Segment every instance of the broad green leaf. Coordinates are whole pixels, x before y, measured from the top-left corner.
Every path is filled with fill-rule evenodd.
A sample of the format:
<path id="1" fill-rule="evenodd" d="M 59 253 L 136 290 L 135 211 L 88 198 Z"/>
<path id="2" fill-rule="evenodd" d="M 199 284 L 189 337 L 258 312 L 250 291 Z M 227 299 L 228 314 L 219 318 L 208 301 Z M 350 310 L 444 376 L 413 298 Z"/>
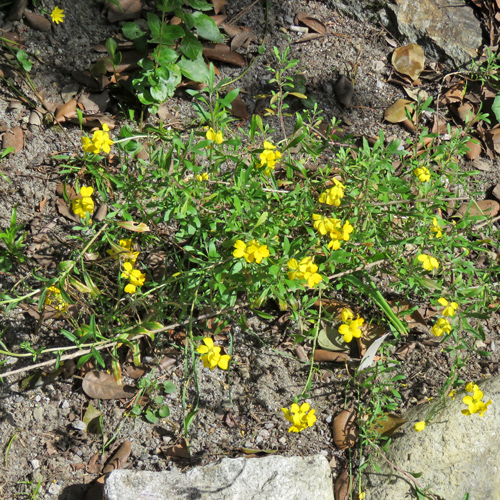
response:
<path id="1" fill-rule="evenodd" d="M 189 59 L 195 60 L 202 56 L 203 47 L 201 43 L 191 32 L 187 32 L 183 39 L 180 47 L 180 51 Z"/>
<path id="2" fill-rule="evenodd" d="M 154 51 L 153 54 L 154 59 L 161 65 L 165 65 L 171 63 L 175 63 L 180 55 L 176 51 L 170 48 L 163 46 L 157 46 Z"/>
<path id="3" fill-rule="evenodd" d="M 496 118 L 498 123 L 500 123 L 500 93 L 498 93 L 493 102 L 492 106 L 492 110 L 495 115 Z"/>
<path id="4" fill-rule="evenodd" d="M 187 0 L 188 5 L 190 5 L 193 9 L 201 11 L 207 11 L 213 9 L 213 5 L 209 3 L 204 0 Z"/>
<path id="5" fill-rule="evenodd" d="M 190 60 L 183 57 L 177 64 L 180 69 L 181 73 L 187 78 L 194 81 L 207 83 L 209 77 L 207 65 L 201 57 L 195 60 Z"/>
<path id="6" fill-rule="evenodd" d="M 148 12 L 147 15 L 148 25 L 150 30 L 153 37 L 158 37 L 160 34 L 161 25 L 161 21 L 159 17 L 155 14 L 152 12 Z"/>
<path id="7" fill-rule="evenodd" d="M 197 32 L 199 36 L 208 40 L 215 42 L 221 43 L 223 42 L 223 38 L 217 26 L 213 20 L 208 16 L 196 10 L 192 15 L 194 19 Z"/>

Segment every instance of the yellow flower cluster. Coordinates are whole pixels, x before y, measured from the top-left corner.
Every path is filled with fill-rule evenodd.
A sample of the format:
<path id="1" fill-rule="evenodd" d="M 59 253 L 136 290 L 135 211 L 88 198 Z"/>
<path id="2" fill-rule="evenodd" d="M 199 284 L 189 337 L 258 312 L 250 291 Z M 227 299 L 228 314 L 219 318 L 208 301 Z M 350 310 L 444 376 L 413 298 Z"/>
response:
<path id="1" fill-rule="evenodd" d="M 417 258 L 422 264 L 423 268 L 428 271 L 432 271 L 433 269 L 437 269 L 439 268 L 439 264 L 437 260 L 433 257 L 427 254 L 420 254 Z"/>
<path id="2" fill-rule="evenodd" d="M 350 233 L 352 233 L 354 229 L 352 225 L 347 220 L 342 227 L 342 221 L 338 219 L 324 217 L 318 214 L 312 214 L 313 222 L 313 227 L 322 235 L 329 234 L 331 240 L 328 245 L 328 248 L 335 250 L 339 249 L 342 241 L 349 241 L 350 237 Z"/>
<path id="3" fill-rule="evenodd" d="M 124 262 L 129 262 L 134 265 L 140 253 L 137 251 L 133 251 L 132 243 L 132 239 L 123 239 L 119 241 L 119 248 L 115 243 L 113 247 L 106 252 L 116 260 L 120 259 Z"/>
<path id="4" fill-rule="evenodd" d="M 459 306 L 456 302 L 452 302 L 450 303 L 444 298 L 442 297 L 438 299 L 438 303 L 444 307 L 446 307 L 445 308 L 442 313 L 443 316 L 448 317 L 453 317 L 455 314 Z"/>
<path id="5" fill-rule="evenodd" d="M 312 427 L 317 419 L 314 409 L 310 409 L 310 404 L 305 402 L 299 408 L 299 405 L 295 403 L 291 405 L 291 410 L 287 408 L 282 408 L 285 418 L 293 425 L 289 428 L 289 432 L 299 433 L 300 432 L 308 427 Z"/>
<path id="6" fill-rule="evenodd" d="M 293 280 L 297 279 L 300 280 L 306 280 L 310 289 L 319 284 L 322 280 L 321 275 L 317 273 L 318 267 L 314 262 L 312 257 L 305 257 L 298 262 L 295 258 L 288 261 L 287 266 L 292 270 L 288 272 L 288 279 Z"/>
<path id="7" fill-rule="evenodd" d="M 267 245 L 262 245 L 254 239 L 247 244 L 246 244 L 241 240 L 236 241 L 235 246 L 234 244 L 235 249 L 232 255 L 236 258 L 244 258 L 249 264 L 255 261 L 258 265 L 262 262 L 263 258 L 267 258 L 270 255 Z"/>
<path id="8" fill-rule="evenodd" d="M 487 408 L 492 402 L 491 400 L 486 403 L 482 402 L 483 393 L 476 384 L 470 383 L 466 385 L 466 392 L 473 392 L 472 396 L 468 395 L 463 398 L 463 402 L 468 406 L 468 409 L 462 410 L 462 414 L 469 416 L 477 412 L 481 418 L 487 410 Z"/>
<path id="9" fill-rule="evenodd" d="M 221 144 L 224 140 L 223 134 L 220 130 L 216 132 L 213 128 L 209 128 L 206 133 L 206 138 L 218 144 Z"/>
<path id="10" fill-rule="evenodd" d="M 213 341 L 211 337 L 207 337 L 202 340 L 205 345 L 200 345 L 197 349 L 198 353 L 202 354 L 201 359 L 204 365 L 204 368 L 208 368 L 212 371 L 217 366 L 223 370 L 227 370 L 231 356 L 227 355 L 220 355 L 221 347 L 215 346 Z"/>
<path id="11" fill-rule="evenodd" d="M 429 169 L 425 167 L 419 167 L 421 168 L 416 168 L 413 172 L 415 176 L 419 179 L 420 182 L 425 182 L 429 181 L 431 176 L 430 173 Z"/>
<path id="12" fill-rule="evenodd" d="M 75 214 L 76 215 L 82 218 L 86 218 L 86 213 L 92 214 L 94 210 L 94 203 L 91 197 L 93 193 L 93 188 L 84 186 L 80 190 L 80 197 L 72 200 L 72 209 Z"/>
<path id="13" fill-rule="evenodd" d="M 129 284 L 126 285 L 124 289 L 125 292 L 131 294 L 135 293 L 138 287 L 143 286 L 145 281 L 146 275 L 137 269 L 133 269 L 133 264 L 130 262 L 125 262 L 123 265 L 124 270 L 121 274 L 122 277 L 129 280 Z"/>
<path id="14" fill-rule="evenodd" d="M 341 335 L 343 335 L 343 340 L 347 343 L 351 342 L 353 338 L 360 338 L 362 333 L 360 328 L 365 320 L 358 315 L 355 320 L 353 313 L 348 308 L 344 308 L 341 313 L 341 318 L 344 324 L 340 326 L 338 330 Z"/>
<path id="15" fill-rule="evenodd" d="M 110 147 L 113 143 L 113 140 L 108 136 L 109 128 L 107 124 L 103 124 L 102 130 L 98 130 L 93 133 L 92 140 L 88 137 L 82 137 L 82 146 L 85 152 L 91 152 L 89 153 L 99 154 L 101 149 L 108 154 L 110 153 Z"/>
<path id="16" fill-rule="evenodd" d="M 208 182 L 209 180 L 209 174 L 206 172 L 205 172 L 201 174 L 197 174 L 195 178 L 196 178 L 196 182 L 197 181 L 204 182 L 202 181 Z"/>
<path id="17" fill-rule="evenodd" d="M 45 305 L 50 305 L 54 308 L 57 313 L 64 313 L 67 311 L 69 304 L 63 298 L 59 289 L 53 286 L 52 286 L 47 289 L 47 293 L 44 301 Z"/>
<path id="18" fill-rule="evenodd" d="M 430 229 L 431 233 L 430 238 L 432 239 L 433 237 L 440 238 L 442 237 L 442 230 L 438 223 L 436 218 L 433 218 L 433 222 Z"/>
<path id="19" fill-rule="evenodd" d="M 64 10 L 56 6 L 51 13 L 51 17 L 52 21 L 56 24 L 62 23 L 64 21 L 65 13 L 64 15 Z"/>
<path id="20" fill-rule="evenodd" d="M 342 183 L 335 178 L 333 180 L 335 185 L 331 188 L 327 190 L 320 195 L 319 200 L 321 203 L 325 203 L 329 205 L 337 206 L 338 207 L 341 203 L 342 198 L 344 197 L 344 193 L 345 187 Z"/>
<path id="21" fill-rule="evenodd" d="M 282 156 L 281 154 L 272 143 L 266 141 L 263 143 L 264 151 L 259 155 L 260 163 L 259 168 L 265 167 L 264 173 L 266 176 L 270 176 L 275 167 L 276 163 Z"/>
<path id="22" fill-rule="evenodd" d="M 449 321 L 445 318 L 439 318 L 430 331 L 434 334 L 433 335 L 437 337 L 441 336 L 445 333 L 447 334 L 451 332 L 452 328 L 452 327 Z"/>

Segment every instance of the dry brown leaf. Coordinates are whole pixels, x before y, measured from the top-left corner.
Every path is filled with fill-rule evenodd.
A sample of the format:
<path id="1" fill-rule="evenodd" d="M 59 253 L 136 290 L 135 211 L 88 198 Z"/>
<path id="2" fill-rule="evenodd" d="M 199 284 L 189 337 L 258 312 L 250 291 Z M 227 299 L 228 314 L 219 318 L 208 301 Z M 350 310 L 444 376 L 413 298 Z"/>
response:
<path id="1" fill-rule="evenodd" d="M 357 441 L 359 433 L 356 422 L 357 416 L 355 410 L 351 409 L 344 410 L 337 415 L 333 421 L 332 425 L 333 437 L 334 443 L 339 450 L 344 450 L 355 445 Z"/>
<path id="2" fill-rule="evenodd" d="M 470 150 L 466 152 L 466 157 L 470 160 L 474 160 L 479 157 L 482 151 L 482 148 L 480 143 L 476 141 L 470 140 L 471 141 L 467 141 L 466 145 L 469 149 Z"/>
<path id="3" fill-rule="evenodd" d="M 441 117 L 434 113 L 433 118 L 433 125 L 431 131 L 432 134 L 436 134 L 441 135 L 447 133 L 447 123 L 448 123 L 445 119 Z"/>
<path id="4" fill-rule="evenodd" d="M 77 117 L 76 109 L 77 103 L 76 99 L 72 99 L 64 104 L 58 105 L 56 106 L 55 115 L 55 121 L 58 123 L 62 123 L 72 118 Z"/>
<path id="5" fill-rule="evenodd" d="M 120 63 L 114 68 L 113 65 L 109 57 L 105 57 L 99 58 L 96 62 L 102 61 L 107 72 L 112 73 L 133 72 L 139 68 L 138 62 L 144 58 L 145 54 L 134 50 L 129 50 L 122 53 L 122 58 Z"/>
<path id="6" fill-rule="evenodd" d="M 410 113 L 413 113 L 413 108 L 411 105 L 411 101 L 406 99 L 398 99 L 395 103 L 385 110 L 384 114 L 384 118 L 388 121 L 392 123 L 398 123 L 402 122 L 407 119 L 406 113 L 407 109 Z"/>
<path id="7" fill-rule="evenodd" d="M 108 116 L 102 115 L 90 115 L 88 116 L 84 116 L 82 122 L 82 126 L 90 128 L 102 128 L 103 123 L 104 124 L 108 125 L 109 129 L 112 130 L 116 127 L 116 121 Z M 70 120 L 72 123 L 79 124 L 78 116 Z"/>
<path id="8" fill-rule="evenodd" d="M 456 217 L 463 217 L 466 213 L 470 216 L 474 216 L 483 215 L 491 218 L 496 216 L 500 210 L 500 205 L 497 201 L 493 200 L 483 200 L 475 202 L 465 203 L 459 208 L 455 214 Z"/>
<path id="9" fill-rule="evenodd" d="M 448 106 L 448 105 L 459 102 L 462 102 L 464 96 L 465 86 L 465 82 L 460 82 L 452 87 L 441 97 L 440 101 L 440 105 Z"/>
<path id="10" fill-rule="evenodd" d="M 112 23 L 125 20 L 133 20 L 138 19 L 141 15 L 143 6 L 141 0 L 118 0 L 120 6 L 114 4 L 108 1 L 109 8 L 108 9 L 108 21 Z"/>
<path id="11" fill-rule="evenodd" d="M 222 44 L 216 44 L 212 46 L 207 46 L 203 48 L 203 55 L 209 59 L 217 60 L 223 62 L 235 65 L 241 67 L 245 66 L 246 64 L 245 60 L 242 55 L 232 51 L 229 46 Z"/>
<path id="12" fill-rule="evenodd" d="M 224 11 L 225 13 L 225 9 L 224 8 L 227 3 L 226 0 L 212 0 L 212 3 L 214 7 L 214 10 L 215 14 L 219 14 L 219 13 Z"/>
<path id="13" fill-rule="evenodd" d="M 74 222 L 79 223 L 81 222 L 80 218 L 71 211 L 67 203 L 61 198 L 57 198 L 56 201 L 56 207 L 60 215 Z"/>
<path id="14" fill-rule="evenodd" d="M 409 342 L 404 344 L 395 351 L 394 355 L 397 359 L 401 361 L 405 359 L 408 355 L 415 347 L 416 343 L 414 342 Z"/>
<path id="15" fill-rule="evenodd" d="M 244 102 L 241 98 L 241 97 L 238 96 L 232 101 L 231 106 L 231 110 L 232 114 L 239 118 L 243 120 L 245 120 L 249 117 L 247 108 Z"/>
<path id="16" fill-rule="evenodd" d="M 27 9 L 24 13 L 25 18 L 29 26 L 34 29 L 42 32 L 46 32 L 51 30 L 51 22 L 45 17 L 35 13 L 30 12 Z"/>
<path id="17" fill-rule="evenodd" d="M 215 15 L 209 17 L 213 20 L 217 27 L 221 25 L 226 21 L 227 17 L 227 15 Z"/>
<path id="18" fill-rule="evenodd" d="M 15 0 L 11 8 L 7 17 L 8 22 L 9 21 L 19 21 L 22 17 L 25 10 L 27 6 L 28 0 Z"/>
<path id="19" fill-rule="evenodd" d="M 390 414 L 386 412 L 376 419 L 372 426 L 372 430 L 376 431 L 380 436 L 390 437 L 407 421 L 402 418 L 395 415 Z"/>
<path id="20" fill-rule="evenodd" d="M 248 48 L 249 44 L 250 44 L 254 37 L 252 32 L 250 31 L 244 31 L 234 36 L 231 42 L 231 50 L 234 51 L 237 49 L 242 48 Z"/>
<path id="21" fill-rule="evenodd" d="M 24 145 L 24 135 L 22 130 L 18 125 L 6 131 L 3 136 L 2 144 L 3 150 L 10 147 L 14 148 L 14 154 L 18 153 L 23 149 Z"/>
<path id="22" fill-rule="evenodd" d="M 335 500 L 350 500 L 350 494 L 352 486 L 352 480 L 347 469 L 344 469 L 341 473 L 337 478 L 334 485 L 334 494 Z"/>
<path id="23" fill-rule="evenodd" d="M 407 322 L 409 329 L 414 328 L 420 325 L 427 331 L 427 323 L 422 314 L 420 310 L 417 309 L 410 314 L 405 314 L 402 319 Z M 396 315 L 400 315 L 400 313 L 407 311 L 414 307 L 409 301 L 403 300 L 392 300 L 388 302 L 391 308 Z"/>
<path id="24" fill-rule="evenodd" d="M 135 393 L 135 389 L 130 386 L 119 386 L 112 375 L 104 372 L 92 371 L 86 374 L 82 383 L 82 389 L 90 398 L 99 399 L 127 399 L 133 397 Z"/>
<path id="25" fill-rule="evenodd" d="M 101 204 L 98 209 L 93 218 L 95 221 L 99 222 L 105 219 L 107 215 L 108 209 L 108 205 L 105 203 Z"/>
<path id="26" fill-rule="evenodd" d="M 410 76 L 414 82 L 417 80 L 424 68 L 425 64 L 425 55 L 423 49 L 417 44 L 411 44 L 397 48 L 392 55 L 392 63 L 395 69 L 401 74 Z"/>
<path id="27" fill-rule="evenodd" d="M 324 24 L 315 18 L 309 15 L 305 11 L 301 11 L 296 14 L 295 20 L 295 24 L 298 26 L 299 22 L 303 24 L 312 30 L 319 34 L 324 35 L 326 32 L 326 28 Z"/>
<path id="28" fill-rule="evenodd" d="M 188 450 L 186 439 L 182 439 L 180 444 L 175 444 L 177 445 L 170 446 L 165 449 L 164 454 L 169 457 L 178 458 L 189 458 L 190 456 Z"/>
<path id="29" fill-rule="evenodd" d="M 351 104 L 354 92 L 352 81 L 344 75 L 340 75 L 340 76 L 334 86 L 335 94 L 339 103 L 348 108 Z"/>
<path id="30" fill-rule="evenodd" d="M 462 105 L 456 106 L 452 106 L 452 111 L 461 119 L 462 123 L 466 124 L 470 122 L 475 116 L 474 110 L 472 105 L 468 103 L 463 103 Z"/>
<path id="31" fill-rule="evenodd" d="M 225 32 L 231 39 L 238 35 L 239 34 L 250 31 L 249 28 L 243 26 L 239 26 L 230 24 L 228 25 L 224 24 L 222 27 Z"/>
<path id="32" fill-rule="evenodd" d="M 91 89 L 102 90 L 103 88 L 102 83 L 96 78 L 88 71 L 84 71 L 74 70 L 72 73 L 72 77 L 79 83 L 86 87 Z"/>
<path id="33" fill-rule="evenodd" d="M 347 352 L 337 352 L 320 349 L 316 349 L 314 353 L 314 361 L 319 362 L 342 362 L 342 363 L 346 362 L 351 359 Z"/>
<path id="34" fill-rule="evenodd" d="M 322 38 L 324 35 L 316 33 L 306 33 L 292 43 L 294 43 L 294 44 L 307 42 L 315 39 Z"/>
<path id="35" fill-rule="evenodd" d="M 127 440 L 121 445 L 108 462 L 102 470 L 103 474 L 106 474 L 118 469 L 122 468 L 130 455 L 131 451 L 131 442 Z"/>

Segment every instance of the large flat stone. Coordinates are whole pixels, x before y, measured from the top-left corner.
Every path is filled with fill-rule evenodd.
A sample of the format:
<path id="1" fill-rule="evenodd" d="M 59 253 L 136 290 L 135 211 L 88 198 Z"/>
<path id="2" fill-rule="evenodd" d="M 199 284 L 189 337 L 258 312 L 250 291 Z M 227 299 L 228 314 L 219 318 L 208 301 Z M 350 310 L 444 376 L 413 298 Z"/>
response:
<path id="1" fill-rule="evenodd" d="M 194 468 L 185 473 L 175 472 L 155 472 L 118 470 L 111 473 L 106 480 L 104 491 L 104 500 L 265 500 L 334 500 L 330 467 L 325 457 L 320 454 L 308 457 L 290 457 L 274 456 L 248 459 L 242 458 L 231 459 L 225 458 L 218 463 Z"/>
<path id="2" fill-rule="evenodd" d="M 394 437 L 385 456 L 399 469 L 408 473 L 419 473 L 423 474 L 417 480 L 422 486 L 429 487 L 434 494 L 446 499 L 462 500 L 465 494 L 469 493 L 469 500 L 487 500 L 500 499 L 500 378 L 496 377 L 477 384 L 484 393 L 483 401 L 493 400 L 482 418 L 477 414 L 466 416 L 460 412 L 468 407 L 461 401 L 466 392 L 458 393 L 454 402 L 449 397 L 444 410 L 436 403 L 418 406 L 404 417 L 409 420 Z M 375 461 L 383 472 L 378 473 L 371 469 L 365 470 L 364 478 L 367 491 L 366 500 L 406 500 L 413 497 L 411 481 L 380 458 Z M 419 433 L 412 428 L 416 422 L 424 420 L 430 412 L 435 412 L 436 420 Z"/>

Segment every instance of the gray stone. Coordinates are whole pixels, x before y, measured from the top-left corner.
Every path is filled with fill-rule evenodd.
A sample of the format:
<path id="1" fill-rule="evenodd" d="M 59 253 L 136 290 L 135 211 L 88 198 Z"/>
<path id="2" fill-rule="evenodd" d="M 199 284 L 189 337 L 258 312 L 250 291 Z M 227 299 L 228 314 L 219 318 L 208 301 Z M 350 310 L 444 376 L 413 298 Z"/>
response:
<path id="1" fill-rule="evenodd" d="M 493 400 L 482 418 L 477 414 L 466 416 L 460 412 L 468 407 L 461 401 L 466 392 L 457 393 L 454 402 L 449 397 L 445 409 L 440 407 L 440 401 L 416 407 L 405 416 L 407 421 L 395 436 L 385 455 L 389 461 L 401 470 L 410 473 L 423 473 L 417 480 L 422 486 L 429 487 L 432 493 L 446 499 L 461 499 L 469 492 L 469 500 L 500 499 L 500 493 L 500 408 L 500 378 L 496 377 L 477 384 L 484 393 L 483 401 Z M 382 459 L 376 459 L 382 473 L 368 468 L 364 475 L 367 491 L 366 500 L 405 500 L 412 497 L 411 481 L 389 465 Z M 412 428 L 415 423 L 426 419 L 432 412 L 437 416 L 423 431 L 417 432 Z"/>
<path id="2" fill-rule="evenodd" d="M 307 458 L 274 456 L 248 459 L 242 458 L 224 459 L 218 463 L 194 468 L 185 473 L 175 472 L 153 472 L 118 470 L 112 472 L 106 480 L 103 500 L 184 500 L 196 498 L 198 500 L 302 500 L 306 499 L 323 500 L 334 500 L 331 474 L 328 462 L 322 455 L 314 455 Z"/>
<path id="3" fill-rule="evenodd" d="M 453 0 L 421 0 L 417 1 L 413 0 L 372 1 L 362 0 L 326 0 L 327 5 L 362 21 L 373 21 L 380 20 L 403 44 L 414 43 L 421 45 L 428 58 L 441 61 L 457 67 L 463 66 L 479 55 L 478 50 L 483 43 L 481 25 L 479 20 L 475 17 L 472 7 L 466 3 Z"/>

